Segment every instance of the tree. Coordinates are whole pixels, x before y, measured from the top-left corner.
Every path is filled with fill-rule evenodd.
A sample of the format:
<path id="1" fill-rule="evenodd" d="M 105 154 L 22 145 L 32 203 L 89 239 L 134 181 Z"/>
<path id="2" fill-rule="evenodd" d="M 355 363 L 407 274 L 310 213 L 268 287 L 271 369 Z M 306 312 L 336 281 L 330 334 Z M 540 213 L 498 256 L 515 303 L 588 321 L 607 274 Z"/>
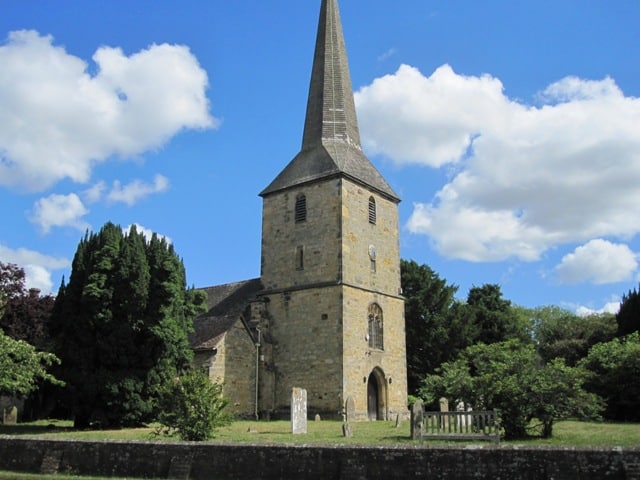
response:
<path id="1" fill-rule="evenodd" d="M 37 351 L 33 346 L 22 340 L 15 340 L 7 336 L 0 330 L 0 395 L 15 397 L 24 397 L 34 391 L 43 380 L 57 385 L 63 384 L 48 372 L 48 368 L 60 361 L 53 354 Z"/>
<path id="2" fill-rule="evenodd" d="M 507 438 L 522 438 L 529 435 L 531 422 L 535 418 L 541 422 L 543 436 L 551 437 L 554 421 L 571 416 L 594 417 L 600 409 L 598 397 L 589 393 L 583 387 L 586 376 L 585 370 L 567 366 L 561 358 L 546 365 L 542 363 L 532 344 L 525 344 L 515 339 L 492 344 L 479 344 L 468 347 L 455 361 L 444 363 L 437 373 L 426 377 L 420 392 L 424 399 L 430 402 L 439 397 L 447 397 L 453 404 L 462 401 L 476 409 L 496 409 L 500 411 L 501 422 Z"/>
<path id="3" fill-rule="evenodd" d="M 510 339 L 518 339 L 522 341 L 530 341 L 530 324 L 527 319 L 518 314 L 517 310 L 513 308 L 510 301 L 504 299 L 499 285 L 493 284 L 486 284 L 480 287 L 475 286 L 470 289 L 467 298 L 467 313 L 476 331 L 476 337 L 474 343 L 483 343 L 488 344 L 500 342 Z"/>
<path id="4" fill-rule="evenodd" d="M 606 406 L 604 417 L 608 419 L 627 421 L 640 421 L 640 332 L 635 332 L 624 337 L 614 339 L 608 342 L 600 343 L 592 347 L 587 356 L 581 363 L 591 373 L 586 385 L 589 390 L 601 396 L 605 400 Z"/>
<path id="5" fill-rule="evenodd" d="M 567 364 L 574 366 L 583 358 L 587 356 L 589 349 L 595 344 L 612 340 L 615 336 L 617 327 L 614 316 L 610 314 L 597 314 L 581 317 L 569 311 L 556 306 L 546 306 L 528 310 L 534 324 L 534 336 L 539 353 L 546 363 L 555 358 L 563 358 Z"/>
<path id="6" fill-rule="evenodd" d="M 203 294 L 187 289 L 184 265 L 167 242 L 154 234 L 149 241 L 133 227 L 125 235 L 119 226 L 107 222 L 98 233 L 87 233 L 78 246 L 72 265 L 72 270 L 68 285 L 63 284 L 58 294 L 51 321 L 52 335 L 56 341 L 56 350 L 62 361 L 61 375 L 67 383 L 66 396 L 77 428 L 134 426 L 153 419 L 160 386 L 169 378 L 173 378 L 192 360 L 187 336 L 192 326 L 192 314 L 205 308 Z"/>
<path id="7" fill-rule="evenodd" d="M 189 370 L 183 374 L 166 382 L 160 392 L 159 399 L 160 413 L 157 421 L 162 425 L 158 432 L 165 435 L 177 435 L 182 441 L 203 441 L 213 438 L 217 428 L 229 424 L 232 418 L 223 411 L 227 403 L 222 394 L 222 385 L 211 381 L 207 375 L 197 370 Z"/>
<path id="8" fill-rule="evenodd" d="M 46 349 L 48 345 L 47 332 L 47 324 L 50 316 L 54 301 L 51 295 L 41 296 L 39 289 L 26 289 L 25 284 L 25 274 L 23 269 L 16 265 L 0 263 L 0 328 L 4 330 L 5 334 L 16 340 L 23 340 L 42 349 Z"/>
<path id="9" fill-rule="evenodd" d="M 444 362 L 452 359 L 461 350 L 470 344 L 470 333 L 464 317 L 454 297 L 458 287 L 446 284 L 428 265 L 418 265 L 417 262 L 401 260 L 401 282 L 404 295 L 406 299 L 405 308 L 407 363 L 409 391 L 416 392 L 424 376 L 434 372 L 435 368 Z"/>
<path id="10" fill-rule="evenodd" d="M 640 331 L 640 294 L 636 288 L 632 292 L 631 290 L 626 294 L 624 294 L 621 301 L 620 308 L 616 316 L 616 320 L 618 325 L 617 337 L 622 337 L 631 333 Z"/>

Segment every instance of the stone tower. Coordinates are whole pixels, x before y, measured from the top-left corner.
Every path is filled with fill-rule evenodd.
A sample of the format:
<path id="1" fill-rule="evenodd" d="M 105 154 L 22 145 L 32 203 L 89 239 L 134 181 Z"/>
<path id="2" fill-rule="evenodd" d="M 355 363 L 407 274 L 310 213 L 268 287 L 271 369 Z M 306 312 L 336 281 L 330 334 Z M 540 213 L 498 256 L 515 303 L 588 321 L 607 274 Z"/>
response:
<path id="1" fill-rule="evenodd" d="M 407 413 L 407 396 L 404 301 L 401 295 L 398 216 L 399 197 L 362 152 L 347 58 L 337 0 L 322 0 L 301 151 L 260 194 L 263 200 L 261 281 L 264 289 L 260 294 L 262 353 L 259 408 L 277 413 L 288 411 L 292 387 L 306 388 L 309 412 L 331 417 L 340 417 L 347 399 L 353 399 L 356 419 L 386 419 Z"/>

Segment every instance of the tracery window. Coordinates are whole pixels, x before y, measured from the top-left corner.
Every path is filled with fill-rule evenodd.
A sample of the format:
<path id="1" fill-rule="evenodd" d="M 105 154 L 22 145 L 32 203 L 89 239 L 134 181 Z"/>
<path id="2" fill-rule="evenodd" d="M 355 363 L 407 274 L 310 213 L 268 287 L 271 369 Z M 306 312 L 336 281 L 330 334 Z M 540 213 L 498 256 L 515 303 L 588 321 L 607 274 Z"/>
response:
<path id="1" fill-rule="evenodd" d="M 369 217 L 369 223 L 375 225 L 377 220 L 376 202 L 373 196 L 372 195 L 369 199 L 368 213 Z"/>
<path id="2" fill-rule="evenodd" d="M 300 223 L 306 221 L 307 213 L 306 196 L 303 194 L 301 194 L 296 197 L 295 210 L 295 223 Z"/>
<path id="3" fill-rule="evenodd" d="M 381 307 L 376 303 L 374 303 L 369 306 L 368 313 L 368 343 L 370 348 L 383 350 L 383 313 Z"/>

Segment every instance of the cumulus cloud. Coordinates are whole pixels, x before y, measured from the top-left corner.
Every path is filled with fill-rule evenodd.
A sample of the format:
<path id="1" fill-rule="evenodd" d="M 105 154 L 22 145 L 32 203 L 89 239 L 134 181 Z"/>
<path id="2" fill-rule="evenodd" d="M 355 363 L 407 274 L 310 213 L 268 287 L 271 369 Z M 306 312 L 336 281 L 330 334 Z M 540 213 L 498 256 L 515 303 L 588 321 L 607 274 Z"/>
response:
<path id="1" fill-rule="evenodd" d="M 602 239 L 594 239 L 583 245 L 578 247 L 571 253 L 565 255 L 555 270 L 557 279 L 560 283 L 573 284 L 589 281 L 595 284 L 604 284 L 630 280 L 638 267 L 637 255 L 625 244 L 615 244 Z"/>
<path id="2" fill-rule="evenodd" d="M 611 301 L 613 302 L 608 302 L 600 309 L 593 309 L 585 306 L 581 306 L 576 309 L 576 314 L 581 317 L 586 317 L 592 315 L 607 313 L 614 314 L 614 315 L 618 313 L 620 308 L 620 301 Z"/>
<path id="3" fill-rule="evenodd" d="M 0 244 L 0 261 L 17 265 L 25 270 L 25 286 L 28 288 L 37 288 L 44 294 L 52 293 L 53 283 L 51 277 L 52 271 L 69 268 L 71 263 L 68 259 L 60 257 L 54 257 L 46 255 L 30 250 L 22 248 L 15 250 Z"/>
<path id="4" fill-rule="evenodd" d="M 159 239 L 164 239 L 168 244 L 172 244 L 173 242 L 171 238 L 165 235 L 163 235 L 153 231 L 152 229 L 145 227 L 137 223 L 128 225 L 126 228 L 123 228 L 123 233 L 127 235 L 133 225 L 135 226 L 138 233 L 142 233 L 147 241 L 148 242 L 152 237 L 154 232 Z"/>
<path id="5" fill-rule="evenodd" d="M 207 74 L 186 46 L 162 44 L 153 46 L 127 57 L 119 48 L 100 47 L 93 56 L 96 68 L 96 75 L 90 74 L 87 62 L 66 52 L 64 48 L 54 45 L 52 36 L 43 36 L 34 31 L 13 31 L 5 44 L 0 46 L 0 158 L 0 185 L 17 186 L 29 191 L 41 191 L 63 179 L 87 183 L 94 165 L 113 156 L 134 157 L 146 151 L 159 148 L 182 129 L 215 127 L 218 121 L 210 115 L 206 90 L 208 86 Z"/>
<path id="6" fill-rule="evenodd" d="M 165 177 L 161 175 L 156 175 L 152 184 L 137 180 L 125 185 L 121 185 L 120 181 L 115 181 L 111 190 L 106 197 L 109 202 L 122 203 L 131 206 L 141 199 L 152 194 L 165 192 L 169 187 L 169 180 Z"/>
<path id="7" fill-rule="evenodd" d="M 91 227 L 83 218 L 89 212 L 79 197 L 74 193 L 66 195 L 55 194 L 39 199 L 34 206 L 30 218 L 31 222 L 37 225 L 44 234 L 49 233 L 52 227 L 71 227 L 83 231 Z"/>
<path id="8" fill-rule="evenodd" d="M 428 235 L 434 248 L 444 256 L 475 261 L 499 261 L 511 258 L 534 261 L 550 248 L 562 244 L 585 242 L 598 238 L 631 238 L 640 231 L 640 135 L 640 99 L 625 96 L 612 79 L 590 80 L 568 77 L 547 87 L 538 97 L 544 100 L 542 105 L 530 105 L 508 98 L 499 79 L 486 75 L 477 77 L 459 75 L 445 64 L 428 77 L 412 67 L 403 64 L 396 73 L 379 78 L 355 94 L 364 146 L 371 153 L 383 155 L 397 164 L 417 164 L 430 167 L 455 166 L 454 175 L 432 198 L 416 204 L 407 225 L 409 232 Z"/>

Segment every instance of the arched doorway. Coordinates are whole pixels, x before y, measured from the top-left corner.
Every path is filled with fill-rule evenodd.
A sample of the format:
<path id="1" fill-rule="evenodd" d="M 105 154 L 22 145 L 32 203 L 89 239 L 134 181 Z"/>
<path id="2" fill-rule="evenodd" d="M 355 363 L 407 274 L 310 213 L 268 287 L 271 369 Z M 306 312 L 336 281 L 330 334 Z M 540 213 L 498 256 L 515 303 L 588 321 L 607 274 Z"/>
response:
<path id="1" fill-rule="evenodd" d="M 368 377 L 367 386 L 367 409 L 368 419 L 372 421 L 381 420 L 385 420 L 386 406 L 386 399 L 387 395 L 386 388 L 386 383 L 384 373 L 379 368 L 375 368 Z"/>

